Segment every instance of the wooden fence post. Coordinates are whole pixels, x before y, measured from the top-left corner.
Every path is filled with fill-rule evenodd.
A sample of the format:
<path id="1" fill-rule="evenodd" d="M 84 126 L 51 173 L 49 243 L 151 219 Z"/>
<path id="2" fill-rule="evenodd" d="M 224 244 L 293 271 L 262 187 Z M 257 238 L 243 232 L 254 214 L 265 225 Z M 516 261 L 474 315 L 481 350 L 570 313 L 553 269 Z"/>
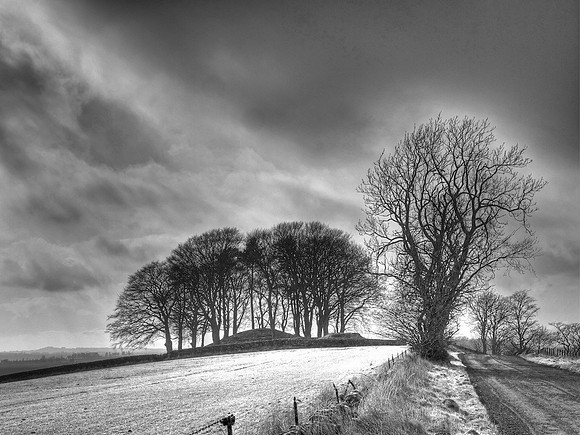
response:
<path id="1" fill-rule="evenodd" d="M 227 434 L 229 435 L 233 435 L 233 431 L 232 426 L 234 425 L 235 421 L 235 417 L 233 414 L 222 419 L 221 422 L 222 425 L 227 427 Z"/>
<path id="2" fill-rule="evenodd" d="M 295 425 L 298 426 L 299 424 L 298 413 L 298 409 L 297 404 L 296 397 L 294 397 L 294 403 L 293 401 L 294 409 L 294 413 Z"/>

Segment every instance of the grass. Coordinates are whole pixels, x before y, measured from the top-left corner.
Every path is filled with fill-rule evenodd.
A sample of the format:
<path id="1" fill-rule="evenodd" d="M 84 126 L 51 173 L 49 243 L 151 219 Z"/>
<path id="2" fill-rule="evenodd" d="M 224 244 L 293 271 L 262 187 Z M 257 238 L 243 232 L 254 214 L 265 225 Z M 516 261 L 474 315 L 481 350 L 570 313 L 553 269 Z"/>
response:
<path id="1" fill-rule="evenodd" d="M 551 356 L 542 355 L 534 354 L 528 354 L 524 355 L 521 355 L 521 357 L 529 361 L 544 365 L 550 366 L 575 372 L 580 373 L 580 357 Z"/>
<path id="2" fill-rule="evenodd" d="M 348 399 L 341 395 L 341 403 L 337 404 L 335 389 L 330 386 L 321 392 L 316 400 L 309 404 L 299 404 L 299 425 L 295 426 L 293 409 L 275 409 L 259 427 L 257 433 L 264 435 L 296 434 L 307 435 L 369 435 L 373 434 L 396 435 L 454 435 L 459 434 L 482 435 L 494 435 L 498 433 L 488 418 L 471 385 L 463 367 L 456 365 L 436 365 L 417 357 L 408 357 L 396 361 L 393 367 L 387 364 L 378 368 L 373 376 L 359 378 L 353 381 L 362 398 L 357 406 L 344 406 Z M 339 393 L 352 392 L 353 386 L 340 386 Z"/>

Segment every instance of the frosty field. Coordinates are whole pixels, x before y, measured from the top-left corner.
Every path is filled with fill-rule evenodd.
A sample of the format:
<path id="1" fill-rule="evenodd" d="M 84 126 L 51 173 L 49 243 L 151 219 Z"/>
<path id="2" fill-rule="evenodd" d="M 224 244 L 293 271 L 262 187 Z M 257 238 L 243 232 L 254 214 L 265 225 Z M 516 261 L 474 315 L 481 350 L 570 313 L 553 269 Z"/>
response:
<path id="1" fill-rule="evenodd" d="M 269 409 L 279 406 L 291 408 L 294 395 L 305 404 L 325 386 L 343 384 L 349 379 L 364 373 L 369 374 L 391 356 L 405 350 L 404 346 L 365 347 L 282 350 L 175 360 L 62 375 L 0 385 L 0 434 L 188 434 L 200 426 L 230 414 L 237 416 L 233 434 L 251 434 L 260 418 L 267 415 Z"/>

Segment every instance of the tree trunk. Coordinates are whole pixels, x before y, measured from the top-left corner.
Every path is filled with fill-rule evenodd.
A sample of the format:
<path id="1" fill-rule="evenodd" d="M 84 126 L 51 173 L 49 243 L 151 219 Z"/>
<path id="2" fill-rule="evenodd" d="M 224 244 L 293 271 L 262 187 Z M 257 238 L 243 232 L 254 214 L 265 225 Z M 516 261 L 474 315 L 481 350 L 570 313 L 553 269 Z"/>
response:
<path id="1" fill-rule="evenodd" d="M 268 298 L 267 303 L 268 313 L 269 323 L 272 334 L 272 339 L 274 339 L 275 335 L 275 322 L 273 314 L 272 303 L 272 294 L 273 294 L 270 283 L 268 283 Z"/>
<path id="2" fill-rule="evenodd" d="M 189 322 L 189 325 L 191 337 L 191 346 L 192 348 L 196 348 L 197 344 L 198 326 L 198 320 L 195 316 L 193 320 Z"/>
<path id="3" fill-rule="evenodd" d="M 212 340 L 213 344 L 220 344 L 220 326 L 218 322 L 214 319 L 210 319 L 210 325 L 212 337 Z"/>
<path id="4" fill-rule="evenodd" d="M 293 324 L 294 334 L 297 336 L 301 335 L 300 334 L 300 317 L 298 316 L 294 317 L 293 315 Z"/>
<path id="5" fill-rule="evenodd" d="M 253 293 L 254 285 L 254 277 L 253 266 L 251 266 L 250 285 L 250 308 L 251 314 L 250 312 L 251 322 L 251 329 L 254 330 L 255 328 L 254 307 L 254 291 Z"/>
<path id="6" fill-rule="evenodd" d="M 169 354 L 173 351 L 171 336 L 169 325 L 168 323 L 167 323 L 164 328 L 165 336 L 165 345 L 167 353 L 168 354 Z"/>
<path id="7" fill-rule="evenodd" d="M 441 307 L 436 304 L 425 311 L 423 320 L 419 319 L 419 325 L 420 341 L 418 344 L 418 352 L 421 357 L 434 361 L 446 361 L 449 357 L 446 348 L 448 343 L 445 334 L 445 330 L 449 322 L 450 311 L 445 307 Z"/>
<path id="8" fill-rule="evenodd" d="M 182 350 L 183 348 L 183 339 L 184 325 L 183 318 L 182 314 L 179 315 L 178 332 L 178 350 Z"/>
<path id="9" fill-rule="evenodd" d="M 339 331 L 340 333 L 344 333 L 346 328 L 346 323 L 344 302 L 342 302 L 340 306 L 340 326 Z"/>
<path id="10" fill-rule="evenodd" d="M 208 325 L 207 321 L 204 321 L 202 328 L 201 341 L 200 347 L 204 347 L 205 343 L 205 336 L 207 332 Z"/>
<path id="11" fill-rule="evenodd" d="M 312 322 L 312 317 L 310 313 L 310 311 L 308 307 L 304 306 L 303 309 L 303 327 L 304 337 L 309 338 L 311 338 Z"/>

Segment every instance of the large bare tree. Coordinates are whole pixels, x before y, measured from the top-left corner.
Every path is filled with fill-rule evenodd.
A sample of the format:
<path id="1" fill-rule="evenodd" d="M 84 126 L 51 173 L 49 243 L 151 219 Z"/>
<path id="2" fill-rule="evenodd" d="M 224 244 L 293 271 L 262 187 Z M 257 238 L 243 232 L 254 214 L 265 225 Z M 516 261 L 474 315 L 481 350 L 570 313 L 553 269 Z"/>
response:
<path id="1" fill-rule="evenodd" d="M 213 343 L 220 344 L 222 330 L 224 337 L 228 337 L 231 328 L 237 329 L 241 320 L 240 303 L 243 297 L 239 293 L 240 288 L 234 288 L 234 284 L 238 285 L 239 263 L 239 255 L 243 237 L 237 228 L 224 228 L 212 230 L 190 238 L 175 249 L 167 260 L 172 266 L 172 271 L 186 279 L 193 305 L 211 329 Z"/>
<path id="2" fill-rule="evenodd" d="M 530 265 L 528 260 L 537 254 L 536 241 L 531 229 L 529 218 L 535 210 L 534 195 L 546 184 L 543 180 L 518 174 L 517 170 L 526 168 L 530 160 L 524 156 L 525 147 L 494 146 L 495 137 L 488 121 L 455 118 L 448 120 L 437 118 L 407 134 L 390 155 L 382 154 L 359 188 L 364 195 L 367 218 L 357 227 L 367 238 L 367 244 L 378 258 L 386 258 L 386 275 L 403 286 L 419 304 L 419 311 L 414 323 L 418 338 L 411 344 L 422 356 L 432 359 L 447 359 L 445 332 L 454 310 L 465 301 L 466 295 L 480 285 L 479 281 L 489 279 L 499 267 L 521 269 Z"/>
<path id="3" fill-rule="evenodd" d="M 146 265 L 130 276 L 127 284 L 118 298 L 114 313 L 108 317 L 109 322 L 106 329 L 115 345 L 131 347 L 143 347 L 160 337 L 165 338 L 165 346 L 168 353 L 172 352 L 171 320 L 174 309 L 178 299 L 170 282 L 167 264 L 160 262 L 153 262 Z"/>
<path id="4" fill-rule="evenodd" d="M 272 230 L 262 229 L 257 229 L 247 235 L 244 256 L 247 266 L 251 274 L 252 284 L 249 289 L 258 296 L 258 303 L 260 310 L 260 327 L 264 326 L 264 316 L 262 316 L 262 300 L 265 304 L 267 319 L 267 323 L 272 331 L 272 337 L 274 337 L 277 313 L 281 303 L 281 293 L 285 281 L 283 273 L 279 264 L 276 259 L 274 233 Z M 249 295 L 253 301 L 254 294 Z M 251 321 L 254 322 L 254 316 Z"/>

